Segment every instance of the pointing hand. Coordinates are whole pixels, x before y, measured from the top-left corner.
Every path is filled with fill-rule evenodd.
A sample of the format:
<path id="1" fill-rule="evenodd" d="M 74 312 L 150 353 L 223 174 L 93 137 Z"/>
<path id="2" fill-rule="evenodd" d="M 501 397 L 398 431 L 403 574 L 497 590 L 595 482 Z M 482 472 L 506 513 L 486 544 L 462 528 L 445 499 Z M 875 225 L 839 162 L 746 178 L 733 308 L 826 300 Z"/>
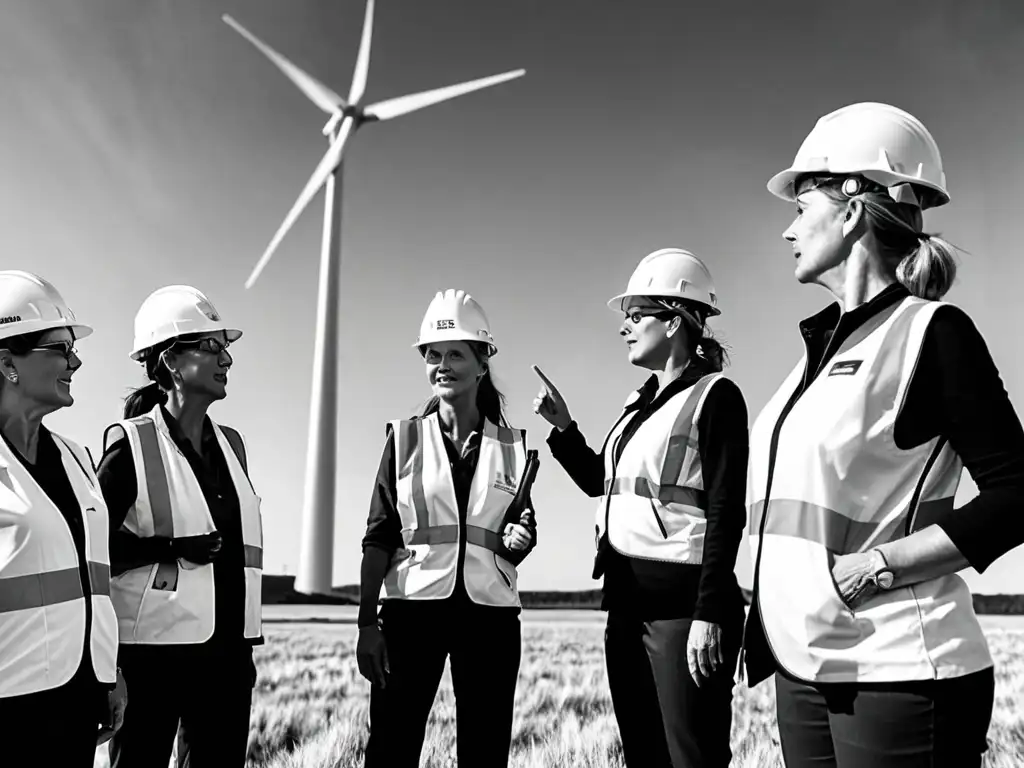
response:
<path id="1" fill-rule="evenodd" d="M 557 388 L 537 366 L 533 364 L 532 369 L 540 379 L 542 384 L 541 388 L 533 403 L 533 411 L 561 431 L 565 430 L 570 424 L 572 420 L 566 403 Z"/>

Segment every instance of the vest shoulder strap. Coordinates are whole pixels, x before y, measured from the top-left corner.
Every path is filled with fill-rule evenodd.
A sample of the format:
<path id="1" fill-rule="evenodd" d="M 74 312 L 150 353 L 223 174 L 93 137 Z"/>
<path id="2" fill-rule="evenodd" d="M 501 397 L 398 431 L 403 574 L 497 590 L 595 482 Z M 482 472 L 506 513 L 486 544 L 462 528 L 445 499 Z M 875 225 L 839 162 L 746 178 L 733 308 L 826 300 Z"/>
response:
<path id="1" fill-rule="evenodd" d="M 94 472 L 86 469 L 86 462 L 92 468 L 92 461 L 90 455 L 87 462 L 83 461 L 83 457 L 79 455 L 77 445 L 58 434 L 50 431 L 53 438 L 63 444 L 78 465 L 90 485 L 95 487 Z"/>
<path id="2" fill-rule="evenodd" d="M 155 535 L 173 539 L 173 519 L 168 480 L 161 453 L 155 420 L 148 416 L 140 416 L 119 422 L 127 434 L 130 429 L 136 436 L 141 465 L 136 461 L 136 476 L 144 479 L 148 494 L 149 505 L 153 519 Z"/>
<path id="3" fill-rule="evenodd" d="M 248 477 L 246 453 L 245 449 L 244 440 L 239 432 L 235 429 L 227 426 L 219 425 L 224 435 L 239 461 L 245 473 Z"/>
<path id="4" fill-rule="evenodd" d="M 121 422 L 115 422 L 107 427 L 103 433 L 102 444 L 102 449 L 105 454 L 111 446 L 110 437 L 114 435 L 114 443 L 127 439 L 124 424 Z"/>

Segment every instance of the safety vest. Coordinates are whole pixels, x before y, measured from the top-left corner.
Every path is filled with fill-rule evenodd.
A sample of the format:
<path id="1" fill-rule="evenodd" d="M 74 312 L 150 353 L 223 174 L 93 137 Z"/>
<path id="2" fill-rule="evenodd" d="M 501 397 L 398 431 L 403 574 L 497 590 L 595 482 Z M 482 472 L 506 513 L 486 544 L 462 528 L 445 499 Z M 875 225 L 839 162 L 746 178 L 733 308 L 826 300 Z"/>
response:
<path id="1" fill-rule="evenodd" d="M 396 471 L 396 505 L 402 523 L 403 549 L 399 550 L 386 576 L 381 596 L 387 599 L 444 599 L 451 595 L 456 585 L 460 536 L 459 512 L 447 452 L 436 412 L 422 418 L 389 422 L 395 441 Z M 493 606 L 520 606 L 516 568 L 501 555 L 503 519 L 516 493 L 526 465 L 525 430 L 498 427 L 485 419 L 477 464 L 469 496 L 465 533 L 464 585 L 472 602 Z"/>
<path id="2" fill-rule="evenodd" d="M 6 445 L 0 440 L 0 567 L 0 699 L 54 689 L 70 681 L 82 663 L 86 628 L 85 591 L 81 580 L 79 555 L 64 516 Z M 89 459 L 79 446 L 51 432 L 60 451 L 63 466 L 83 515 L 91 606 L 90 655 L 96 679 L 105 684 L 116 680 L 117 622 L 109 594 L 110 581 L 107 509 Z"/>
<path id="3" fill-rule="evenodd" d="M 805 375 L 806 355 L 760 414 L 752 430 L 748 490 L 748 507 L 757 596 L 766 637 L 778 662 L 796 678 L 818 682 L 870 682 L 952 678 L 992 666 L 986 641 L 975 615 L 970 592 L 960 576 L 950 575 L 876 594 L 853 611 L 841 599 L 831 571 L 836 555 L 860 552 L 906 536 L 932 523 L 940 513 L 951 510 L 963 463 L 942 437 L 904 451 L 895 444 L 894 427 L 916 367 L 927 327 L 940 303 L 909 297 L 871 319 L 851 335 L 793 405 L 787 407 Z"/>
<path id="4" fill-rule="evenodd" d="M 699 450 L 698 421 L 707 393 L 722 374 L 710 374 L 671 397 L 641 424 L 615 461 L 618 443 L 631 420 L 629 407 L 639 395 L 635 391 L 627 400 L 623 414 L 610 431 L 605 441 L 604 460 L 605 492 L 596 509 L 596 536 L 598 543 L 607 530 L 608 541 L 615 550 L 631 557 L 687 564 L 700 564 L 702 560 L 707 503 Z"/>
<path id="5" fill-rule="evenodd" d="M 121 644 L 192 644 L 206 642 L 213 634 L 215 619 L 214 565 L 199 565 L 179 558 L 176 562 L 146 565 L 115 576 L 111 583 L 111 597 L 117 613 Z M 123 529 L 141 538 L 156 536 L 174 538 L 207 534 L 216 530 L 203 491 L 189 463 L 170 434 L 159 405 L 147 415 L 119 422 L 129 441 L 135 465 L 138 495 L 123 524 Z M 259 496 L 255 492 L 224 430 L 210 420 L 238 497 L 241 512 L 245 583 L 244 638 L 255 639 L 261 637 L 262 619 L 261 590 L 262 562 L 262 527 Z"/>

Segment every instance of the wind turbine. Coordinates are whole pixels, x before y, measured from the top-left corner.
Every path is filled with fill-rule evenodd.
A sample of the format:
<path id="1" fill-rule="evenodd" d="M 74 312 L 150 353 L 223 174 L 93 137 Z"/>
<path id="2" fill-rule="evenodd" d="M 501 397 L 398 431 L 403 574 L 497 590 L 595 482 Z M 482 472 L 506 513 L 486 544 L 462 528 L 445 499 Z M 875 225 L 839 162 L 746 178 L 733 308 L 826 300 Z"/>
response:
<path id="1" fill-rule="evenodd" d="M 367 82 L 375 0 L 367 0 L 363 29 L 350 91 L 346 100 L 260 40 L 226 14 L 222 19 L 271 60 L 310 100 L 330 116 L 322 131 L 328 139 L 329 147 L 244 285 L 251 288 L 283 239 L 320 188 L 326 185 L 324 226 L 321 253 L 311 403 L 302 519 L 301 552 L 294 589 L 305 594 L 330 594 L 333 568 L 333 535 L 336 493 L 336 450 L 338 379 L 338 322 L 340 250 L 340 224 L 342 209 L 342 156 L 348 139 L 360 127 L 371 122 L 391 119 L 478 90 L 522 76 L 522 69 L 361 106 Z"/>

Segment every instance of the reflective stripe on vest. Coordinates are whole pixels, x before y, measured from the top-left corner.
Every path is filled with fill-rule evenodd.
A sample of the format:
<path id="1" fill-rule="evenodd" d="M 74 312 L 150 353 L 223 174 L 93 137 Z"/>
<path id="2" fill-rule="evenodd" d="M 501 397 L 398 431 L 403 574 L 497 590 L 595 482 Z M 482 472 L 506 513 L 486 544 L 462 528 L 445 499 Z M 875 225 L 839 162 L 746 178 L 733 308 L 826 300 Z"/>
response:
<path id="1" fill-rule="evenodd" d="M 77 508 L 81 511 L 84 545 L 81 551 L 60 508 L 6 445 L 0 440 L 0 515 L 7 545 L 0 560 L 0 700 L 51 690 L 66 684 L 81 666 L 87 637 L 91 672 L 100 683 L 113 683 L 116 676 L 117 623 L 110 597 L 110 578 L 108 548 L 109 527 L 107 511 L 92 465 L 79 446 L 51 432 Z"/>
<path id="2" fill-rule="evenodd" d="M 214 565 L 183 562 L 180 558 L 167 563 L 157 563 L 131 568 L 111 579 L 111 598 L 117 614 L 121 644 L 192 644 L 205 642 L 214 634 L 216 622 Z M 162 409 L 158 406 L 144 416 L 120 422 L 131 447 L 139 493 L 123 524 L 123 529 L 141 538 L 156 536 L 175 538 L 207 534 L 216 530 L 206 496 L 190 462 L 175 443 Z M 255 639 L 261 635 L 261 573 L 263 561 L 260 503 L 243 466 L 244 447 L 241 435 L 209 420 L 238 499 L 242 539 L 241 543 L 244 581 L 244 638 Z"/>
<path id="3" fill-rule="evenodd" d="M 943 438 L 937 437 L 911 448 L 896 446 L 895 427 L 918 363 L 925 336 L 939 303 L 908 297 L 873 316 L 852 334 L 793 402 L 806 374 L 807 356 L 795 367 L 758 416 L 751 431 L 747 506 L 749 514 L 757 603 L 771 651 L 784 670 L 799 679 L 822 683 L 903 681 L 954 677 L 978 671 L 991 664 L 984 637 L 973 611 L 970 593 L 960 576 L 951 575 L 872 594 L 852 611 L 840 595 L 832 571 L 836 556 L 864 551 L 902 538 L 935 522 L 951 511 L 963 464 Z"/>
<path id="4" fill-rule="evenodd" d="M 169 490 L 159 446 L 155 423 L 146 417 L 132 420 L 138 430 L 140 444 L 154 529 L 154 535 L 171 539 L 175 538 Z M 174 585 L 177 580 L 177 562 L 164 563 L 157 563 L 154 585 Z"/>
<path id="5" fill-rule="evenodd" d="M 0 613 L 32 609 L 84 598 L 79 568 L 69 568 L 59 570 L 0 579 Z M 91 592 L 95 595 L 110 596 L 110 569 L 106 564 L 89 561 L 88 565 Z"/>
<path id="6" fill-rule="evenodd" d="M 138 428 L 141 452 L 144 458 L 145 471 L 155 535 L 170 538 L 174 538 L 174 529 L 169 487 L 160 451 L 155 423 L 151 419 L 143 417 L 132 421 Z M 263 554 L 261 547 L 245 544 L 244 549 L 244 567 L 262 568 Z M 157 582 L 173 583 L 177 576 L 177 563 L 160 563 L 157 567 Z M 229 440 L 229 445 L 235 450 L 233 443 Z"/>
<path id="7" fill-rule="evenodd" d="M 909 519 L 906 513 L 882 526 L 872 522 L 860 522 L 831 509 L 811 503 L 789 499 L 772 499 L 770 513 L 763 533 L 798 538 L 821 545 L 835 554 L 845 554 L 863 551 L 903 536 Z M 918 530 L 940 519 L 954 508 L 953 496 L 923 502 L 918 506 L 914 530 Z M 764 502 L 760 501 L 750 508 L 750 522 L 752 530 L 760 530 L 764 513 Z"/>
<path id="8" fill-rule="evenodd" d="M 525 466 L 524 432 L 484 422 L 476 470 L 471 484 L 464 527 L 459 524 L 460 515 L 451 477 L 449 458 L 436 413 L 426 417 L 390 423 L 395 445 L 396 504 L 401 521 L 404 547 L 393 561 L 383 584 L 383 597 L 406 599 L 444 599 L 454 591 L 457 576 L 460 530 L 464 531 L 466 545 L 463 566 L 465 590 L 473 602 L 486 605 L 519 606 L 515 568 L 507 562 L 500 529 L 508 506 L 512 502 Z"/>
<path id="9" fill-rule="evenodd" d="M 615 453 L 622 436 L 632 422 L 627 413 L 619 419 L 606 438 L 604 454 L 605 477 L 604 492 L 596 513 L 597 540 L 606 534 L 612 547 L 627 556 L 687 564 L 700 564 L 702 560 L 707 501 L 700 458 L 697 422 L 709 389 L 722 375 L 711 373 L 671 397 L 639 425 L 616 459 Z M 626 404 L 627 409 L 636 398 L 632 395 Z"/>
<path id="10" fill-rule="evenodd" d="M 707 493 L 703 490 L 673 485 L 660 486 L 643 477 L 628 478 L 618 477 L 613 480 L 609 479 L 605 481 L 605 495 L 622 494 L 630 494 L 658 500 L 664 503 L 677 503 L 705 509 L 707 502 Z"/>

